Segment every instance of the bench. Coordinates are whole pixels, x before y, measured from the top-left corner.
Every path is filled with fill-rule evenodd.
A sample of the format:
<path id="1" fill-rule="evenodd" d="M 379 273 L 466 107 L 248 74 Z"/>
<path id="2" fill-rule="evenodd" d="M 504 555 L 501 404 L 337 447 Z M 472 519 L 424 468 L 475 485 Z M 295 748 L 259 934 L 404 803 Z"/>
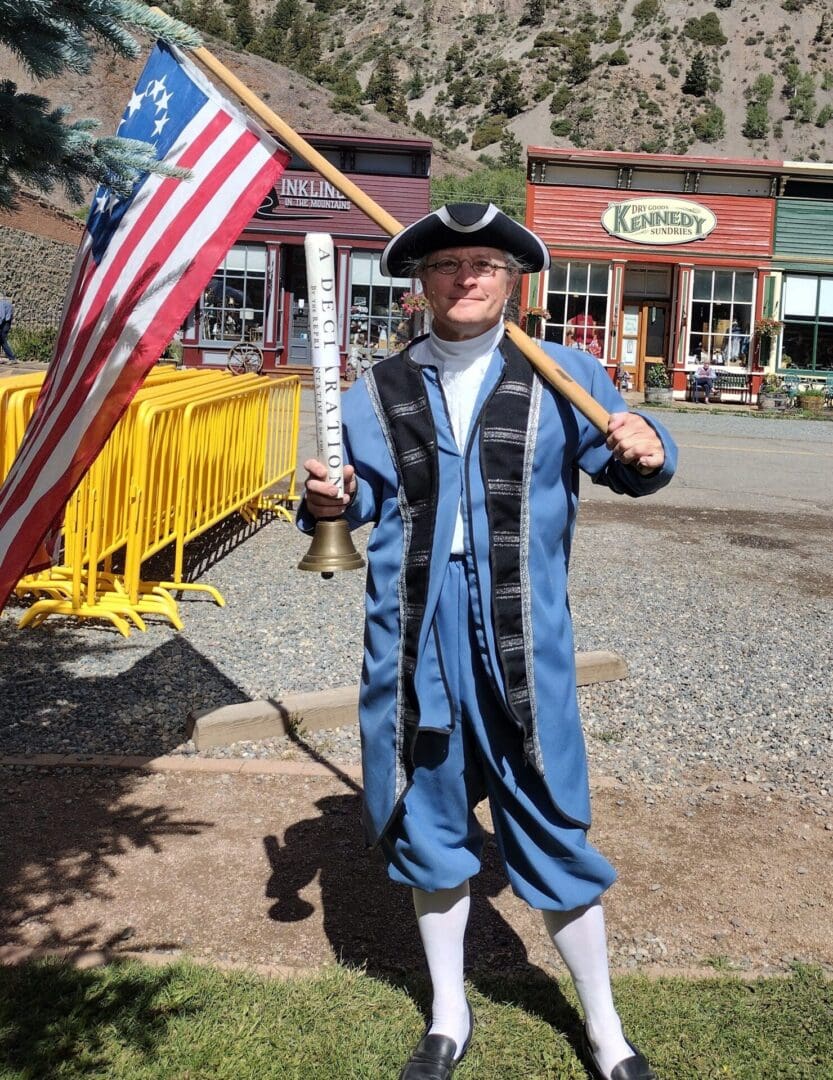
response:
<path id="1" fill-rule="evenodd" d="M 721 370 L 716 372 L 716 379 L 710 397 L 712 401 L 723 401 L 727 399 L 736 399 L 739 404 L 747 404 L 751 401 L 750 376 L 745 372 L 730 372 Z M 695 371 L 688 374 L 686 399 L 695 402 Z"/>

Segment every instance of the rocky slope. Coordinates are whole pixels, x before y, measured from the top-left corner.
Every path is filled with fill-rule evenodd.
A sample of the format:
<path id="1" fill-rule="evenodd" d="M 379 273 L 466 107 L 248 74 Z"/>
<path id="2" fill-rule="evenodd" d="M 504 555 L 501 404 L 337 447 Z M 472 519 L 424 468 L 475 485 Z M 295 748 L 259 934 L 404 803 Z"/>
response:
<path id="1" fill-rule="evenodd" d="M 828 0 L 780 0 L 764 6 L 751 0 L 624 0 L 518 0 L 265 0 L 251 6 L 258 38 L 280 7 L 292 25 L 279 33 L 272 29 L 272 54 L 281 53 L 282 64 L 207 35 L 208 46 L 285 120 L 300 131 L 432 137 L 435 176 L 472 170 L 481 156 L 511 164 L 521 163 L 527 145 L 570 146 L 742 157 L 830 160 L 833 143 L 833 11 Z M 91 73 L 33 83 L 12 57 L 0 50 L 0 70 L 22 86 L 72 108 L 72 116 L 98 116 L 104 132 L 114 130 L 140 67 L 103 54 Z M 371 82 L 382 63 L 389 63 L 399 94 L 399 108 L 386 115 Z M 228 36 L 234 37 L 232 13 L 249 0 L 207 0 L 192 12 L 217 8 L 225 12 Z M 314 35 L 314 60 L 297 56 L 302 33 Z M 336 84 L 342 77 L 350 87 L 339 94 Z"/>

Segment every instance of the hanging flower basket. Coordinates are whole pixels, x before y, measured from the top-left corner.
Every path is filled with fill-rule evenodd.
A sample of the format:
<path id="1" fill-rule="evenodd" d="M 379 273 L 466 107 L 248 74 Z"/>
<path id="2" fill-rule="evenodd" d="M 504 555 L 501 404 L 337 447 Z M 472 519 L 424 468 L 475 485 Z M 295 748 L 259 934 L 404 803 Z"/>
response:
<path id="1" fill-rule="evenodd" d="M 774 342 L 778 337 L 783 327 L 783 323 L 776 319 L 765 316 L 755 322 L 755 333 L 760 337 L 765 339 L 770 342 Z"/>
<path id="2" fill-rule="evenodd" d="M 412 292 L 407 292 L 402 295 L 399 302 L 402 310 L 409 318 L 428 309 L 427 297 L 422 293 Z"/>
<path id="3" fill-rule="evenodd" d="M 521 308 L 520 313 L 521 323 L 526 332 L 532 337 L 538 337 L 542 336 L 540 332 L 544 323 L 549 317 L 549 312 L 547 308 L 539 307 L 532 307 L 528 308 Z"/>

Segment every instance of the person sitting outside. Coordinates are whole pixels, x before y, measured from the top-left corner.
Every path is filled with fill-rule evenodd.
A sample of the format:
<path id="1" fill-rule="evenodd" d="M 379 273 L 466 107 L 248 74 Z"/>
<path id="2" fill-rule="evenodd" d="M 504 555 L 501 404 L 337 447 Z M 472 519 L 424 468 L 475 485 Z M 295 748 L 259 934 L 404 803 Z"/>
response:
<path id="1" fill-rule="evenodd" d="M 698 401 L 698 391 L 702 391 L 704 396 L 704 403 L 709 403 L 713 394 L 717 374 L 715 370 L 711 365 L 710 360 L 707 355 L 695 372 L 695 377 L 693 399 L 695 403 Z"/>

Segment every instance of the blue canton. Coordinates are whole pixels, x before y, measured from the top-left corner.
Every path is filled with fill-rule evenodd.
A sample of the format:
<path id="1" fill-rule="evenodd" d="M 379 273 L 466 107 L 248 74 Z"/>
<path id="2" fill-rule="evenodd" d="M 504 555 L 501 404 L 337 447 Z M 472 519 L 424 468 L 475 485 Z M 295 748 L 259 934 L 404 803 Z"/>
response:
<path id="1" fill-rule="evenodd" d="M 206 93 L 194 81 L 179 61 L 176 51 L 165 42 L 157 42 L 137 83 L 119 126 L 118 136 L 139 140 L 152 144 L 159 160 L 164 159 L 174 145 L 183 130 L 208 100 Z M 94 195 L 86 227 L 92 237 L 92 255 L 96 262 L 100 262 L 116 228 L 149 174 L 144 172 L 137 180 L 129 196 L 121 197 L 104 185 L 100 185 Z"/>

